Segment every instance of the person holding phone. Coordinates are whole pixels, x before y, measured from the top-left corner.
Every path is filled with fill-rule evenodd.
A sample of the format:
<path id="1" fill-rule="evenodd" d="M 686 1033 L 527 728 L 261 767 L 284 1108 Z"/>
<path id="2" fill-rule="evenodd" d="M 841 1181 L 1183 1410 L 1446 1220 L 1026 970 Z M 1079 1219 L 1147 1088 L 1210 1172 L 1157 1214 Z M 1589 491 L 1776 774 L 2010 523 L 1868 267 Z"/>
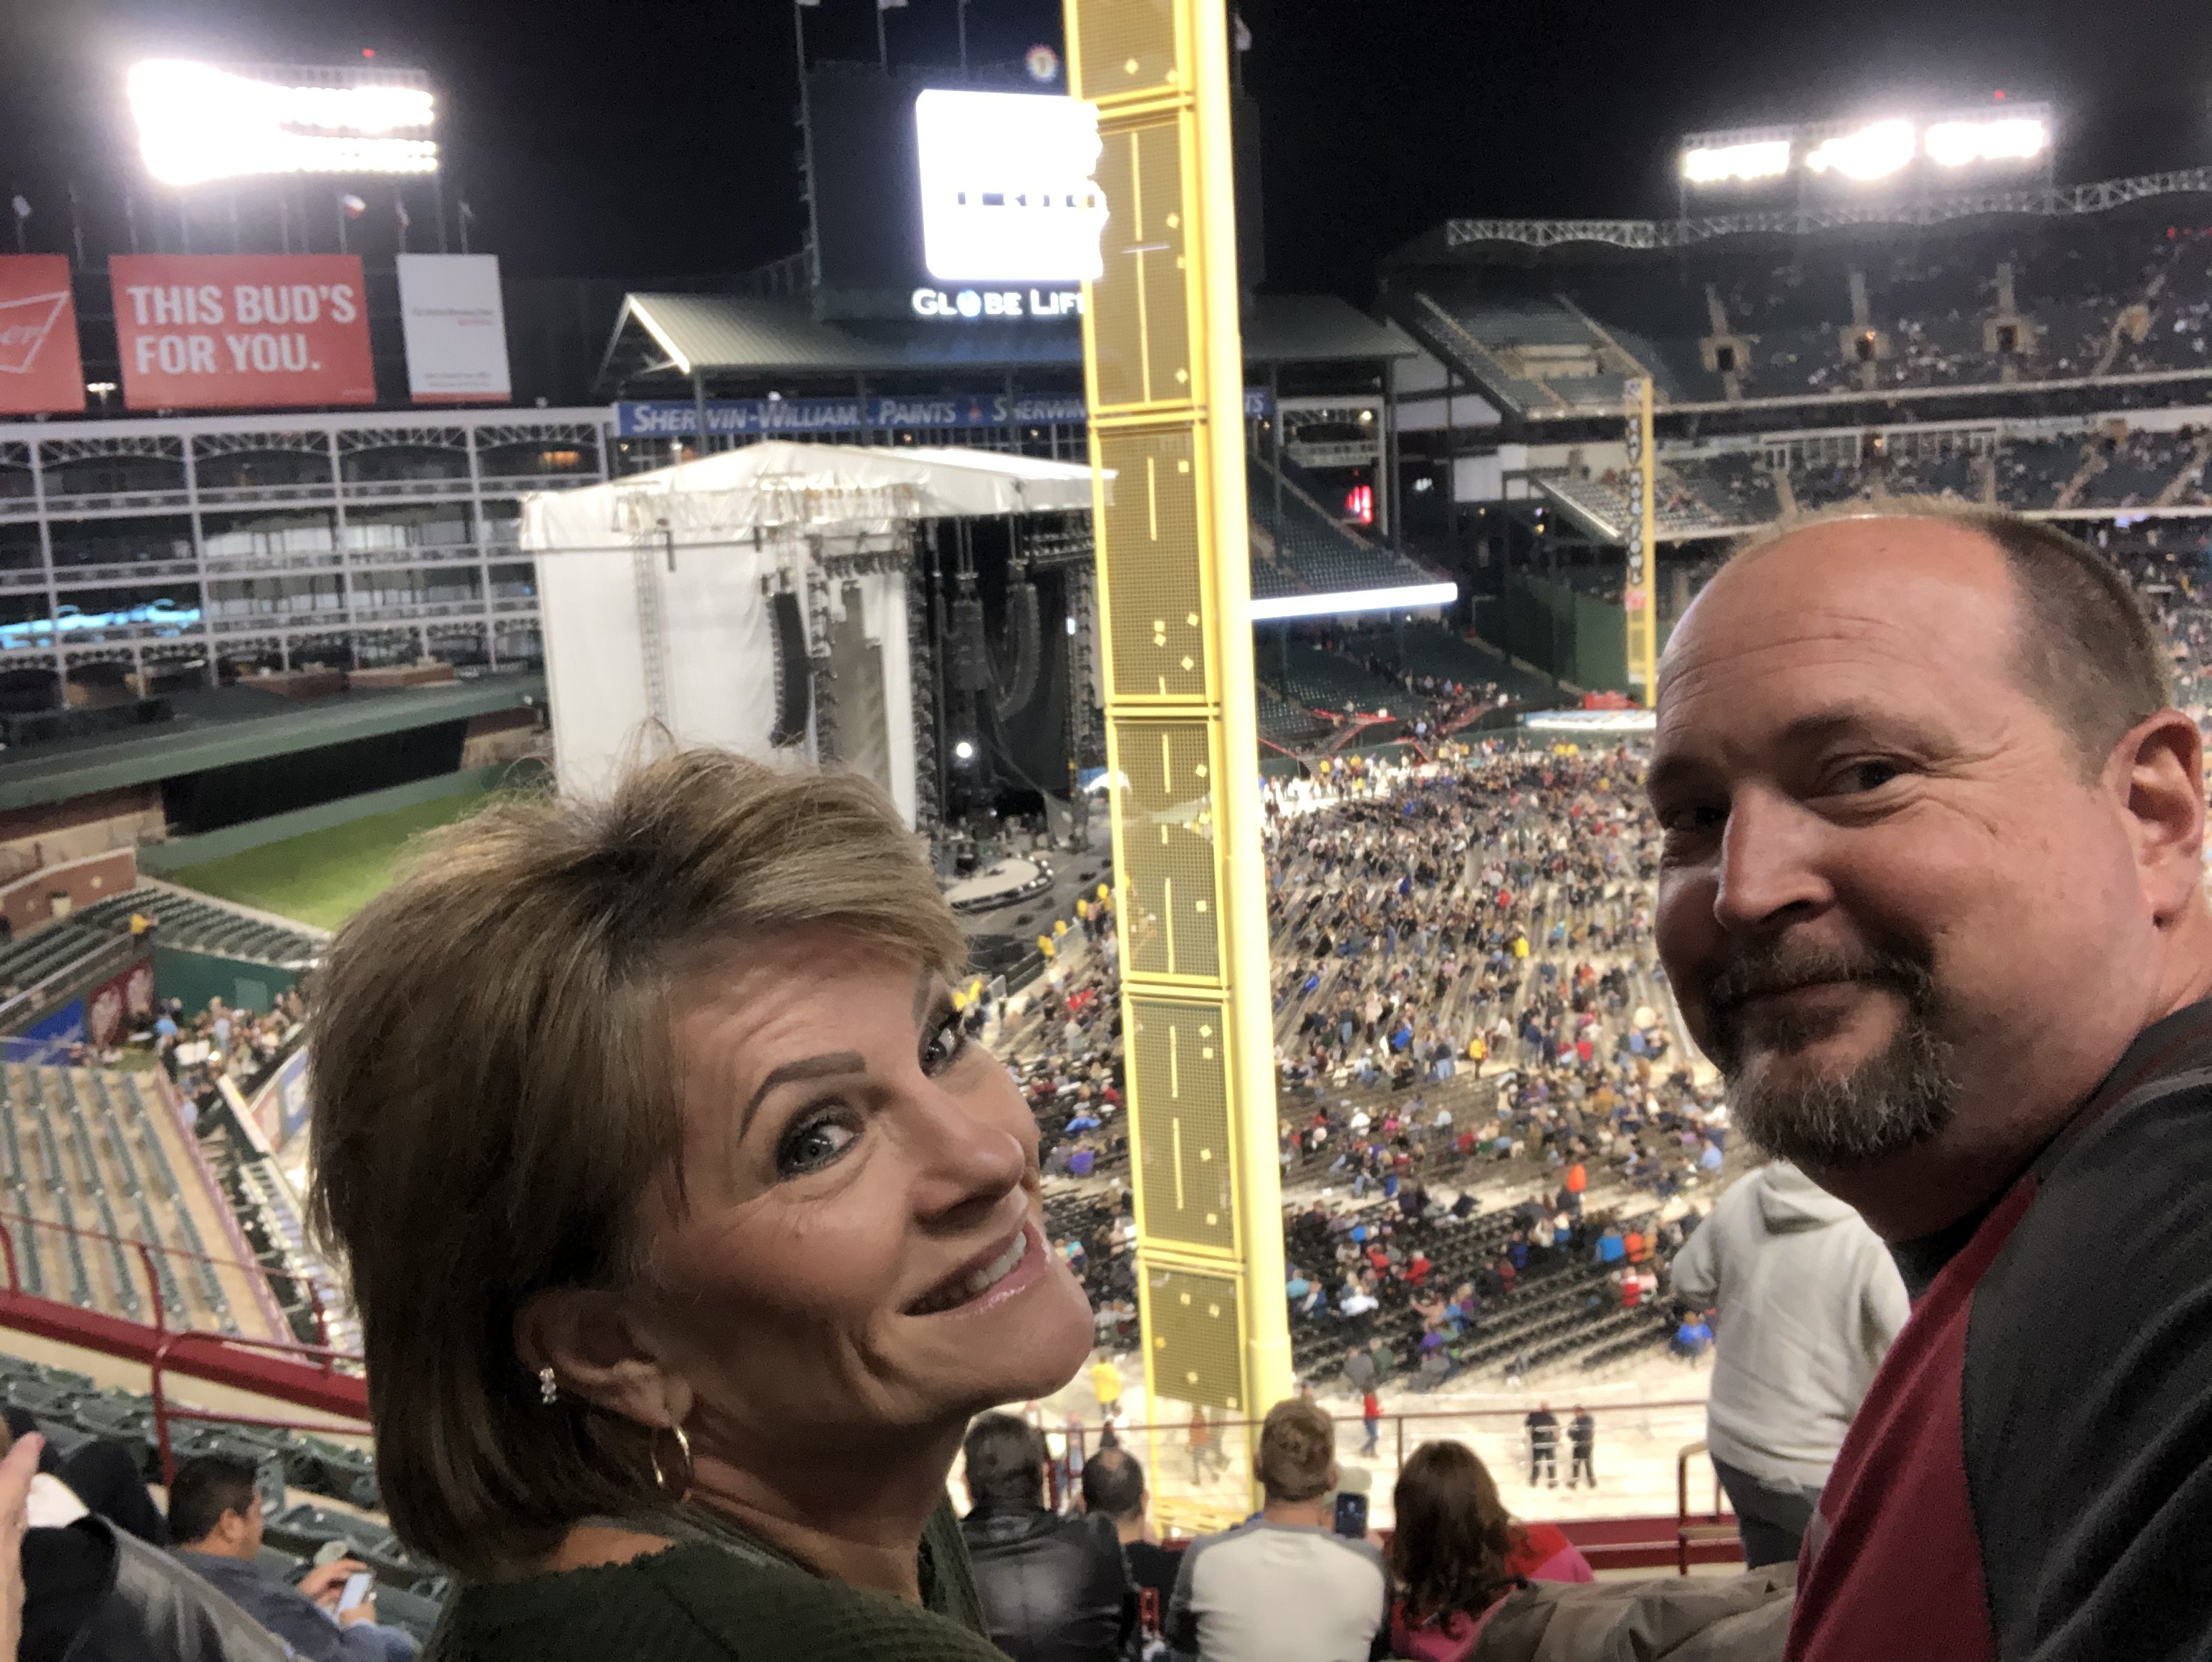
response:
<path id="1" fill-rule="evenodd" d="M 295 1585 L 289 1585 L 257 1562 L 263 1536 L 262 1506 L 252 1464 L 219 1456 L 203 1456 L 181 1463 L 169 1488 L 169 1521 L 176 1559 L 221 1592 L 307 1662 L 412 1662 L 418 1647 L 404 1630 L 379 1625 L 371 1577 L 365 1563 L 337 1555 L 312 1566 Z"/>

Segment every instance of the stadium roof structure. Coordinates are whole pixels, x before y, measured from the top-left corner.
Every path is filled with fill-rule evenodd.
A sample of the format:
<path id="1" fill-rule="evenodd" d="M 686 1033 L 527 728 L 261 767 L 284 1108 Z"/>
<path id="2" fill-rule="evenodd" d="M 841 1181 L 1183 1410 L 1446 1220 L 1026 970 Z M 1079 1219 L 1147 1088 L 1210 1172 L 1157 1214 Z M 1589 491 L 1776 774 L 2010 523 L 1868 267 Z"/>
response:
<path id="1" fill-rule="evenodd" d="M 831 321 L 817 319 L 805 296 L 632 293 L 625 300 L 601 365 L 600 380 L 676 376 L 855 374 L 1049 368 L 1079 374 L 1083 363 L 1079 327 L 1075 322 L 957 325 L 934 322 Z M 1254 296 L 1243 322 L 1248 363 L 1376 362 L 1411 356 L 1419 349 L 1396 326 L 1376 322 L 1334 295 Z"/>
<path id="2" fill-rule="evenodd" d="M 1851 226 L 1925 227 L 1960 220 L 2002 215 L 2057 216 L 2095 213 L 2160 196 L 2212 193 L 2212 167 L 2200 167 L 2057 188 L 2011 188 L 1931 198 L 1890 197 L 1668 220 L 1558 219 L 1452 219 L 1392 253 L 1385 265 L 1428 264 L 1498 245 L 1534 250 L 1585 243 L 1636 251 L 1682 248 L 1729 237 L 1763 234 L 1802 235 Z"/>
<path id="3" fill-rule="evenodd" d="M 518 673 L 432 686 L 354 691 L 307 703 L 246 685 L 169 695 L 178 719 L 109 734 L 14 747 L 0 757 L 0 811 L 27 807 L 423 727 L 441 725 L 544 701 L 547 692 L 544 675 Z"/>

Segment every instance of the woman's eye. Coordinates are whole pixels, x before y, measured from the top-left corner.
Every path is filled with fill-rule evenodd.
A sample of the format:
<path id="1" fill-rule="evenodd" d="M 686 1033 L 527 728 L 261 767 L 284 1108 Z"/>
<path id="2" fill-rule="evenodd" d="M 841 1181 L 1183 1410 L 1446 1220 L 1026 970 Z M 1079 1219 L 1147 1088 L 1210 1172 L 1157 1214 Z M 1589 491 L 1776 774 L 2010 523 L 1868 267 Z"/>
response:
<path id="1" fill-rule="evenodd" d="M 793 1177 L 817 1170 L 837 1159 L 857 1139 L 858 1130 L 853 1126 L 836 1118 L 822 1118 L 803 1123 L 787 1134 L 776 1154 L 778 1176 Z"/>
<path id="2" fill-rule="evenodd" d="M 967 1043 L 958 1016 L 948 1016 L 925 1041 L 921 1059 L 925 1073 L 933 1075 L 942 1073 L 959 1058 Z"/>

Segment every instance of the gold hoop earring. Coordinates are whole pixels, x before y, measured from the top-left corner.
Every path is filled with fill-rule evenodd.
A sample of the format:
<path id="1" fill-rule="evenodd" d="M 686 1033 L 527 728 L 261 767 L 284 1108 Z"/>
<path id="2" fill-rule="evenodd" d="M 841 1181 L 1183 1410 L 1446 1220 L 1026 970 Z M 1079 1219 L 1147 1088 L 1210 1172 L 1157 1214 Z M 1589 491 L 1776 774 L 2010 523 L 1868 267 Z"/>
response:
<path id="1" fill-rule="evenodd" d="M 671 1505 L 680 1505 L 688 1498 L 693 1485 L 695 1469 L 688 1437 L 681 1425 L 672 1423 L 665 1428 L 655 1428 L 649 1437 L 648 1455 L 656 1489 Z M 683 1459 L 683 1485 L 681 1490 L 671 1497 L 667 1478 L 658 1456 L 659 1437 L 663 1429 L 672 1432 Z"/>

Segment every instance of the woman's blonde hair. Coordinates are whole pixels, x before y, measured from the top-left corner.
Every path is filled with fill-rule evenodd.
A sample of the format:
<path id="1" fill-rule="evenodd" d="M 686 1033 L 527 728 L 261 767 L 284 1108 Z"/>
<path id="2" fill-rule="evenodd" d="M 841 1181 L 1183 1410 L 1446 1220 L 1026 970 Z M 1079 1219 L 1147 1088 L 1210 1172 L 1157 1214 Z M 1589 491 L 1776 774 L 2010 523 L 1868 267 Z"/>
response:
<path id="1" fill-rule="evenodd" d="M 312 1226 L 348 1269 L 363 1327 L 382 1502 L 408 1546 L 470 1575 L 508 1574 L 545 1556 L 577 1519 L 630 1511 L 654 1498 L 645 1429 L 566 1397 L 550 1408 L 516 1352 L 514 1324 L 525 1300 L 553 1286 L 618 1286 L 636 1263 L 641 1202 L 678 1165 L 682 1117 L 671 1026 L 680 983 L 740 943 L 803 926 L 834 926 L 949 976 L 964 961 L 963 938 L 915 839 L 878 788 L 857 776 L 779 770 L 727 753 L 693 750 L 638 768 L 602 803 L 530 797 L 497 804 L 428 842 L 407 874 L 343 928 L 316 977 L 310 1052 L 313 1118 Z"/>

